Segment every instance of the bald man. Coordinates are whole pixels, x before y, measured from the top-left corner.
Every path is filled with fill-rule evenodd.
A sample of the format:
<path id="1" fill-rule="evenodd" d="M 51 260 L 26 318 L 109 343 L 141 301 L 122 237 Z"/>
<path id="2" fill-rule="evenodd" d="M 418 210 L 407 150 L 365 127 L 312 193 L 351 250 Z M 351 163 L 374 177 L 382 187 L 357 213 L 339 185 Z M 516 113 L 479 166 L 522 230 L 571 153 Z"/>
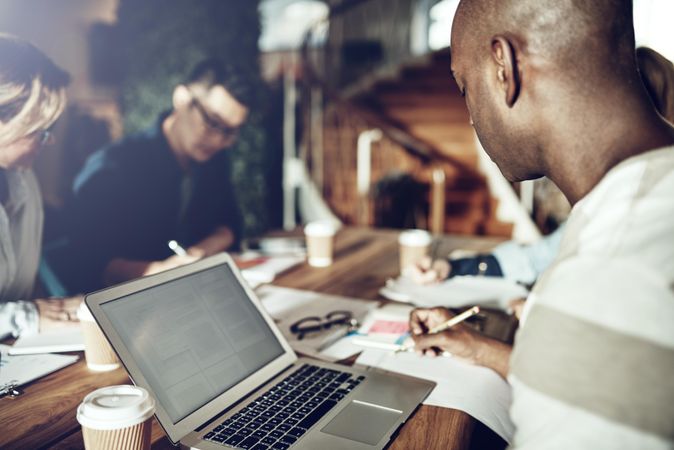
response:
<path id="1" fill-rule="evenodd" d="M 674 129 L 656 111 L 639 77 L 636 62 L 631 0 L 463 0 L 458 7 L 452 31 L 452 72 L 467 104 L 476 131 L 482 145 L 510 181 L 520 181 L 546 175 L 558 185 L 574 207 L 562 240 L 559 256 L 534 287 L 525 310 L 511 356 L 509 347 L 461 326 L 437 335 L 421 334 L 451 315 L 445 309 L 415 310 L 410 319 L 418 351 L 434 354 L 442 348 L 474 363 L 490 367 L 508 379 L 513 389 L 512 421 L 517 425 L 512 447 L 530 449 L 671 448 L 674 444 L 674 173 Z"/>

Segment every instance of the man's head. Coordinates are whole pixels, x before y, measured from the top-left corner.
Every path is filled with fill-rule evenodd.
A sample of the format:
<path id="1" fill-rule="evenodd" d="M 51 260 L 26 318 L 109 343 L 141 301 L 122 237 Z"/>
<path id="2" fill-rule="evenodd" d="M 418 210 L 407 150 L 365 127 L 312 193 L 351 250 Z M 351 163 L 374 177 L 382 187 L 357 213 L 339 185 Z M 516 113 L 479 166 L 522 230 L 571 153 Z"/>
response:
<path id="1" fill-rule="evenodd" d="M 634 54 L 634 38 L 631 0 L 462 0 L 457 10 L 452 31 L 452 71 L 467 103 L 476 132 L 485 149 L 507 178 L 512 181 L 536 178 L 545 174 L 556 164 L 560 149 L 551 148 L 559 139 L 560 130 L 566 133 L 571 141 L 575 135 L 572 127 L 564 130 L 570 117 L 592 113 L 590 106 L 605 87 L 620 88 L 638 79 Z"/>
<path id="2" fill-rule="evenodd" d="M 65 88 L 69 82 L 69 76 L 38 49 L 26 41 L 8 34 L 0 34 L 0 168 L 27 167 L 31 165 L 37 150 L 51 139 L 49 129 L 63 111 L 66 103 Z"/>
<path id="3" fill-rule="evenodd" d="M 247 117 L 252 95 L 249 82 L 231 68 L 215 60 L 208 60 L 197 65 L 185 83 L 175 87 L 173 94 L 173 100 L 175 123 L 175 137 L 183 153 L 192 160 L 204 163 L 221 150 L 232 146 L 237 139 L 239 129 L 244 123 Z"/>

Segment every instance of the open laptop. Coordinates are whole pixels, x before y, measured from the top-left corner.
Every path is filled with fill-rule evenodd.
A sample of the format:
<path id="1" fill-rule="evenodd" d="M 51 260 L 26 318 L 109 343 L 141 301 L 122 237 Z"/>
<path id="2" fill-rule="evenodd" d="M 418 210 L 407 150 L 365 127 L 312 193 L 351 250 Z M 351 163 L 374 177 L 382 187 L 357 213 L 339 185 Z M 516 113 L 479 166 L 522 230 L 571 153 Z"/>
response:
<path id="1" fill-rule="evenodd" d="M 240 448 L 260 450 L 267 449 L 382 449 L 434 386 L 433 382 L 381 371 L 326 363 L 297 357 L 254 293 L 243 280 L 230 256 L 223 253 L 192 264 L 86 295 L 85 302 L 135 383 L 147 389 L 157 402 L 156 417 L 171 441 L 190 448 L 206 449 Z"/>

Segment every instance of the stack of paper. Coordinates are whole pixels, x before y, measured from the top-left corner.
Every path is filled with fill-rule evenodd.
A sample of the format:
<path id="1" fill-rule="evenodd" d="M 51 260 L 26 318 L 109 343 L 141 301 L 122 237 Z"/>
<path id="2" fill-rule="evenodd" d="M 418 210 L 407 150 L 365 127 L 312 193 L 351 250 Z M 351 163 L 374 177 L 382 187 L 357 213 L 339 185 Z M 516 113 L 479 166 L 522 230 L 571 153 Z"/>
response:
<path id="1" fill-rule="evenodd" d="M 260 254 L 248 252 L 235 257 L 235 261 L 241 269 L 241 273 L 245 280 L 254 288 L 262 284 L 271 282 L 280 274 L 305 261 L 305 255 L 300 255 L 261 256 Z"/>
<path id="2" fill-rule="evenodd" d="M 457 276 L 443 282 L 426 285 L 418 285 L 408 278 L 402 276 L 394 280 L 389 280 L 379 293 L 386 298 L 396 301 L 410 303 L 420 307 L 429 307 L 442 306 L 454 308 L 477 305 L 505 310 L 509 301 L 514 299 L 527 297 L 528 293 L 526 288 L 509 280 L 497 277 Z"/>
<path id="3" fill-rule="evenodd" d="M 481 421 L 509 443 L 514 433 L 514 426 L 509 417 L 509 410 L 511 402 L 511 392 L 508 383 L 490 369 L 468 364 L 451 357 L 426 357 L 411 353 L 397 353 L 371 349 L 367 349 L 357 358 L 356 363 L 434 381 L 438 384 L 424 402 L 425 404 L 461 410 Z"/>
<path id="4" fill-rule="evenodd" d="M 47 354 L 41 355 L 9 356 L 8 352 L 11 347 L 4 345 L 0 345 L 1 358 L 0 363 L 0 386 L 10 382 L 14 382 L 19 386 L 51 373 L 75 362 L 78 360 L 78 356 L 60 355 Z"/>
<path id="5" fill-rule="evenodd" d="M 22 335 L 9 350 L 9 354 L 14 355 L 19 355 L 43 353 L 51 353 L 80 351 L 84 351 L 84 338 L 80 327 L 74 328 L 66 328 L 56 329 L 31 335 Z"/>

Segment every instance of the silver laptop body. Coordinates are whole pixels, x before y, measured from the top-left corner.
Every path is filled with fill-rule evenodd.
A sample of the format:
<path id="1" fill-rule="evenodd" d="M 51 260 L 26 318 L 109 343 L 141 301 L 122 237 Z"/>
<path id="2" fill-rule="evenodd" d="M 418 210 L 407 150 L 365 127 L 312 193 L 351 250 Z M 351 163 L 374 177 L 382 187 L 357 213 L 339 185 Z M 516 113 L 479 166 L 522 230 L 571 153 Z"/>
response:
<path id="1" fill-rule="evenodd" d="M 382 449 L 433 388 L 433 382 L 362 367 L 350 367 L 297 357 L 254 293 L 242 278 L 230 256 L 223 253 L 189 265 L 119 285 L 87 295 L 84 300 L 134 382 L 148 390 L 156 402 L 156 417 L 171 441 L 188 448 L 209 449 L 237 448 L 270 449 Z M 264 411 L 266 422 L 254 429 L 240 428 L 259 411 Z M 222 443 L 214 441 L 235 428 L 237 439 L 228 438 Z M 327 413 L 316 421 L 318 401 L 322 409 L 332 405 Z M 303 399 L 308 403 L 293 412 L 290 406 Z M 264 433 L 270 433 L 254 443 L 252 437 L 260 437 Z M 307 385 L 315 392 L 303 393 Z M 294 416 L 295 424 L 285 424 Z M 321 377 L 333 377 L 332 383 Z M 349 377 L 337 387 L 337 381 Z M 312 424 L 305 429 L 300 424 Z M 291 381 L 282 382 L 291 375 Z"/>

